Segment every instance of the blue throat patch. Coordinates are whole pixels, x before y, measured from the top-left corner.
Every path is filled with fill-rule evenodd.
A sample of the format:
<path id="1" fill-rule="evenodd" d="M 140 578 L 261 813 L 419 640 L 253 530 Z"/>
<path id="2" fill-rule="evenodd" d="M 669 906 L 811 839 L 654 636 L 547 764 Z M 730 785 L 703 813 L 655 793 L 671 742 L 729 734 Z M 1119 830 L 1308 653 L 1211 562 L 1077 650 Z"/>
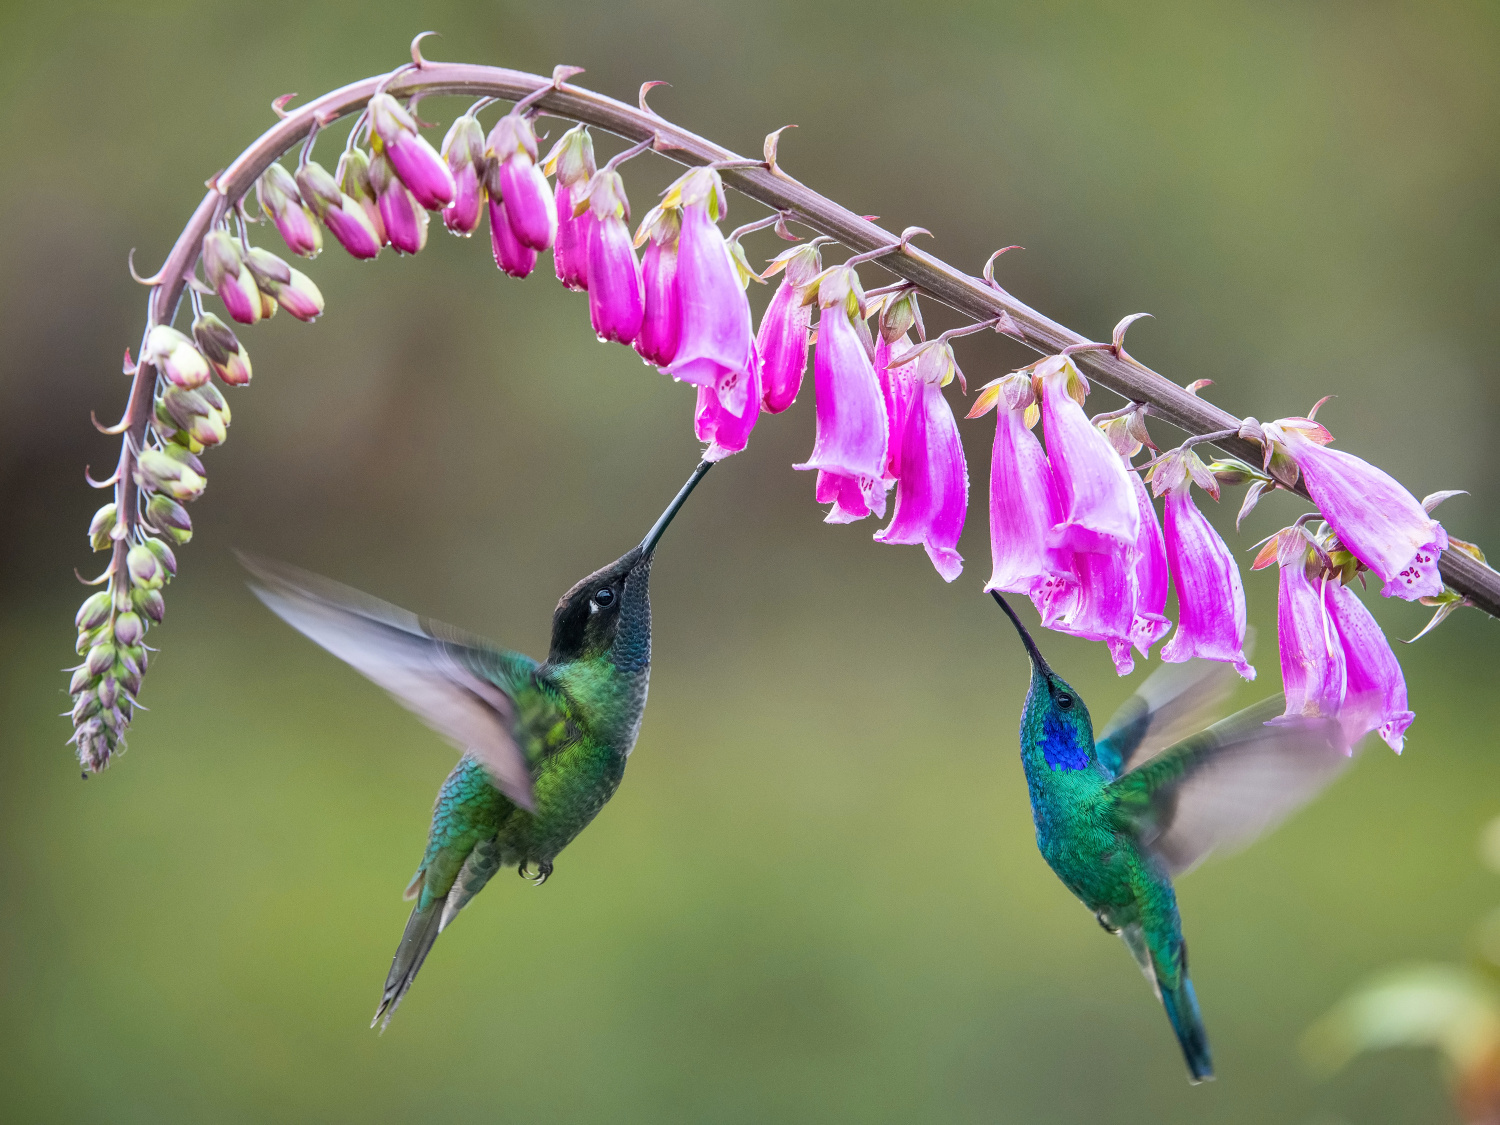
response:
<path id="1" fill-rule="evenodd" d="M 1044 717 L 1041 745 L 1046 763 L 1054 770 L 1081 770 L 1088 767 L 1088 757 L 1086 749 L 1079 745 L 1073 728 L 1052 713 Z"/>

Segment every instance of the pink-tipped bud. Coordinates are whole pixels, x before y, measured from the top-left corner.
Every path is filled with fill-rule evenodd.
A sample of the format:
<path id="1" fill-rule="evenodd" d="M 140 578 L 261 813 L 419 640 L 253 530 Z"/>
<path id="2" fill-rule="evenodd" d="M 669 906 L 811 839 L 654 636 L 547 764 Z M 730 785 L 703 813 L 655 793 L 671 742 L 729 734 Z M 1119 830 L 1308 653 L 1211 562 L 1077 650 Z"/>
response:
<path id="1" fill-rule="evenodd" d="M 447 164 L 424 138 L 418 134 L 416 120 L 390 94 L 378 93 L 371 98 L 369 104 L 372 149 L 390 160 L 395 173 L 419 204 L 427 210 L 434 210 L 454 202 L 456 194 L 454 179 Z"/>
<path id="2" fill-rule="evenodd" d="M 417 254 L 425 245 L 428 232 L 428 216 L 426 211 L 400 178 L 388 158 L 377 153 L 370 165 L 369 180 L 376 194 L 379 212 L 390 244 L 397 251 L 408 254 Z"/>
<path id="3" fill-rule="evenodd" d="M 658 209 L 648 219 L 649 227 L 642 265 L 644 308 L 641 326 L 634 343 L 635 350 L 647 363 L 662 367 L 669 365 L 676 356 L 680 338 L 680 299 L 677 282 L 678 241 L 680 230 L 680 211 L 676 209 Z"/>
<path id="4" fill-rule="evenodd" d="M 259 291 L 234 239 L 226 230 L 220 228 L 209 232 L 203 239 L 202 258 L 208 282 L 223 302 L 232 319 L 247 324 L 257 323 L 262 317 L 262 305 Z"/>
<path id="5" fill-rule="evenodd" d="M 311 210 L 303 201 L 294 178 L 280 163 L 272 163 L 256 183 L 257 199 L 263 212 L 270 217 L 293 253 L 308 258 L 314 257 L 322 250 L 322 237 Z"/>
<path id="6" fill-rule="evenodd" d="M 507 218 L 517 240 L 523 245 L 539 252 L 552 246 L 557 230 L 555 203 L 543 172 L 537 165 L 537 144 L 534 129 L 528 120 L 513 113 L 502 117 L 489 134 L 484 155 L 487 160 L 487 187 L 492 198 L 498 196 L 505 204 Z"/>
<path id="7" fill-rule="evenodd" d="M 492 196 L 488 202 L 493 256 L 498 268 L 511 277 L 525 278 L 533 271 L 536 261 L 536 251 L 520 243 L 508 222 L 503 202 Z"/>
<path id="8" fill-rule="evenodd" d="M 210 365 L 187 336 L 167 325 L 155 325 L 148 334 L 142 358 L 154 364 L 167 381 L 177 387 L 192 389 L 208 383 L 210 376 Z"/>
<path id="9" fill-rule="evenodd" d="M 584 291 L 587 287 L 587 261 L 589 233 L 594 221 L 592 213 L 586 210 L 575 216 L 576 204 L 596 171 L 591 135 L 580 124 L 565 132 L 546 159 L 543 172 L 557 174 L 554 194 L 556 230 L 553 247 L 555 271 L 559 280 L 569 289 Z"/>
<path id="10" fill-rule="evenodd" d="M 200 352 L 226 384 L 234 386 L 247 385 L 251 379 L 251 365 L 247 353 L 231 329 L 216 315 L 206 312 L 194 320 L 192 327 L 193 338 Z"/>
<path id="11" fill-rule="evenodd" d="M 135 479 L 139 487 L 148 492 L 162 492 L 176 500 L 191 502 L 201 496 L 206 486 L 206 480 L 201 471 L 201 463 L 192 458 L 197 467 L 164 450 L 149 448 L 141 450 L 136 462 Z"/>
<path id="12" fill-rule="evenodd" d="M 765 312 L 758 330 L 756 346 L 760 360 L 765 409 L 773 414 L 786 410 L 796 400 L 806 371 L 812 307 L 808 288 L 821 271 L 821 257 L 816 245 L 804 244 L 779 255 L 768 268 L 766 277 L 785 269 L 784 277 Z"/>
<path id="13" fill-rule="evenodd" d="M 113 536 L 117 523 L 117 505 L 111 502 L 98 509 L 91 522 L 88 535 L 91 545 L 96 552 L 113 547 Z"/>
<path id="14" fill-rule="evenodd" d="M 291 315 L 305 322 L 310 322 L 323 313 L 324 303 L 321 293 L 311 279 L 268 251 L 257 247 L 251 249 L 246 258 L 246 262 L 261 289 L 269 294 Z"/>
<path id="15" fill-rule="evenodd" d="M 484 151 L 484 136 L 476 118 L 466 113 L 454 121 L 443 143 L 442 153 L 455 184 L 455 200 L 443 210 L 444 223 L 453 234 L 468 237 L 479 226 L 485 195 L 483 183 L 485 162 Z"/>
<path id="16" fill-rule="evenodd" d="M 588 265 L 590 314 L 594 330 L 601 340 L 630 344 L 640 331 L 644 308 L 641 273 L 625 218 L 629 212 L 622 179 L 618 172 L 606 170 L 597 173 L 590 186 L 589 207 L 596 221 L 590 236 Z"/>
<path id="17" fill-rule="evenodd" d="M 146 506 L 145 521 L 149 527 L 172 540 L 175 544 L 182 545 L 192 538 L 192 524 L 187 512 L 179 503 L 165 495 L 158 493 L 150 498 Z"/>
<path id="18" fill-rule="evenodd" d="M 376 257 L 385 241 L 383 229 L 376 224 L 369 211 L 344 190 L 325 169 L 315 162 L 310 161 L 297 172 L 296 180 L 303 198 L 343 247 L 354 257 L 368 260 Z"/>

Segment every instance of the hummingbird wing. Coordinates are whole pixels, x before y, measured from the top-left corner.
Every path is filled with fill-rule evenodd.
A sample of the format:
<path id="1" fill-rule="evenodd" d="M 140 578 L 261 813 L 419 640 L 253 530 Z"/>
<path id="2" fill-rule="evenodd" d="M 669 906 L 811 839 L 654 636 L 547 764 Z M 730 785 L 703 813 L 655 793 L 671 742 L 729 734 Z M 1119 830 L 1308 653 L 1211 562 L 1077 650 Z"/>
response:
<path id="1" fill-rule="evenodd" d="M 1135 833 L 1142 846 L 1159 858 L 1172 876 L 1188 871 L 1214 850 L 1242 848 L 1311 799 L 1353 761 L 1337 720 L 1310 718 L 1282 720 L 1283 698 L 1278 695 L 1249 707 L 1181 741 L 1112 782 L 1104 793 L 1116 826 Z"/>
<path id="2" fill-rule="evenodd" d="M 1114 714 L 1096 740 L 1097 759 L 1117 777 L 1200 726 L 1233 690 L 1239 679 L 1230 666 L 1221 662 L 1194 659 L 1180 664 L 1162 664 Z"/>
<path id="3" fill-rule="evenodd" d="M 250 588 L 276 615 L 380 686 L 460 750 L 469 752 L 484 766 L 496 787 L 520 807 L 534 811 L 531 770 L 517 733 L 517 695 L 533 682 L 537 662 L 521 654 L 505 651 L 444 624 L 426 619 L 340 584 L 287 565 L 240 554 L 241 562 L 257 580 Z"/>

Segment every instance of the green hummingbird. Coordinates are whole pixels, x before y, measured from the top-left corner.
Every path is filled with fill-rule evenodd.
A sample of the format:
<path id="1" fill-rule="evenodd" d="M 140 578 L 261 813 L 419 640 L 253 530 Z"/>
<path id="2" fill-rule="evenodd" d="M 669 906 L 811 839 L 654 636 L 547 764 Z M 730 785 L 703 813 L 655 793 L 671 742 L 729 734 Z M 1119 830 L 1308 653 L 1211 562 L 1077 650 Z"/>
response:
<path id="1" fill-rule="evenodd" d="M 1032 672 L 1020 726 L 1020 747 L 1040 852 L 1053 871 L 1107 931 L 1121 937 L 1164 1006 L 1194 1084 L 1214 1077 L 1210 1048 L 1188 968 L 1187 950 L 1172 880 L 1217 848 L 1244 846 L 1314 796 L 1349 764 L 1352 755 L 1336 718 L 1283 718 L 1283 696 L 1276 695 L 1177 741 L 1171 740 L 1228 692 L 1232 675 L 1224 666 L 1203 661 L 1163 666 L 1123 705 L 1096 740 L 1087 706 L 1074 690 L 1051 669 L 1015 612 L 998 592 L 990 592 L 1014 624 L 1031 660 Z"/>
<path id="2" fill-rule="evenodd" d="M 642 721 L 651 664 L 650 569 L 657 542 L 712 462 L 702 461 L 639 546 L 569 588 L 554 612 L 549 656 L 542 663 L 294 568 L 245 557 L 256 595 L 282 619 L 371 679 L 463 752 L 437 796 L 426 850 L 404 896 L 416 902 L 401 938 L 372 1025 L 385 1026 L 410 987 L 438 935 L 502 867 L 515 866 L 539 885 L 551 874 L 556 856 L 592 821 L 619 786 Z"/>

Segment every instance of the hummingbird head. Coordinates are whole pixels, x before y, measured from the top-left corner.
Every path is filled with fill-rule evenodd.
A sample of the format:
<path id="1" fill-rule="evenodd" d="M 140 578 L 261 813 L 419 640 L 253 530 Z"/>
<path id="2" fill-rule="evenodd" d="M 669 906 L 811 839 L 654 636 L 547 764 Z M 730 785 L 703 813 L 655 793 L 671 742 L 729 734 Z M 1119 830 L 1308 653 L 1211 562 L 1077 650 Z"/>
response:
<path id="1" fill-rule="evenodd" d="M 595 657 L 608 657 L 624 671 L 638 671 L 650 666 L 650 639 L 649 577 L 654 551 L 665 530 L 713 462 L 702 461 L 639 546 L 574 585 L 559 602 L 554 614 L 549 663 L 555 664 Z"/>
<path id="2" fill-rule="evenodd" d="M 992 596 L 1014 625 L 1031 660 L 1032 674 L 1022 721 L 1022 742 L 1023 754 L 1030 750 L 1039 751 L 1052 769 L 1084 769 L 1091 763 L 1094 752 L 1092 723 L 1087 707 L 1071 686 L 1053 671 L 1041 654 L 1034 640 L 1013 609 L 998 591 L 991 591 Z"/>

